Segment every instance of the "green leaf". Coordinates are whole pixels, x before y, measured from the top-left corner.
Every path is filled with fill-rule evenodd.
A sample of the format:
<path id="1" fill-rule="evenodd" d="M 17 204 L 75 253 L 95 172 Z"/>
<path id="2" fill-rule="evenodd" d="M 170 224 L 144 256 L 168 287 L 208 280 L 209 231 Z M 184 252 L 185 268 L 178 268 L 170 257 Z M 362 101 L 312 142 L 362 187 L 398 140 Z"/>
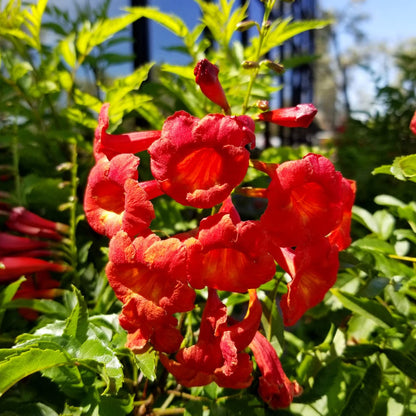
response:
<path id="1" fill-rule="evenodd" d="M 76 47 L 80 55 L 85 57 L 91 52 L 93 48 L 103 43 L 116 33 L 124 29 L 140 17 L 132 14 L 127 14 L 125 15 L 98 21 L 92 27 L 90 22 L 86 21 L 81 28 L 78 34 L 78 37 L 76 41 Z"/>
<path id="2" fill-rule="evenodd" d="M 354 416 L 371 415 L 373 411 L 381 385 L 382 377 L 382 373 L 380 367 L 376 364 L 372 364 L 367 370 L 360 384 L 354 389 L 347 402 L 342 412 L 341 416 Z"/>
<path id="3" fill-rule="evenodd" d="M 353 206 L 352 211 L 352 218 L 360 223 L 366 227 L 371 231 L 375 233 L 377 233 L 378 229 L 378 226 L 376 222 L 370 212 L 362 208 L 357 206 Z"/>
<path id="4" fill-rule="evenodd" d="M 393 175 L 396 179 L 404 181 L 408 180 L 416 182 L 416 154 L 409 155 L 396 157 L 391 165 L 384 165 L 373 170 L 372 174 L 388 174 Z"/>
<path id="5" fill-rule="evenodd" d="M 29 349 L 14 349 L 18 353 L 0 362 L 0 396 L 4 394 L 9 388 L 25 377 L 39 371 L 49 368 L 62 365 L 72 365 L 73 363 L 71 359 L 62 351 L 44 349 L 33 348 Z"/>
<path id="6" fill-rule="evenodd" d="M 103 378 L 107 382 L 107 387 L 103 394 L 111 391 L 111 393 L 117 393 L 123 383 L 123 368 L 115 353 L 98 339 L 88 339 L 80 346 L 77 355 L 81 364 L 84 360 L 95 361 L 102 364 L 102 371 L 100 372 Z"/>
<path id="7" fill-rule="evenodd" d="M 380 348 L 376 345 L 372 344 L 368 344 L 362 343 L 363 344 L 352 345 L 348 345 L 345 350 L 343 355 L 347 360 L 354 359 L 361 359 L 372 355 L 375 353 L 380 351 Z"/>
<path id="8" fill-rule="evenodd" d="M 392 214 L 385 210 L 381 210 L 374 213 L 373 217 L 377 225 L 377 233 L 379 237 L 383 240 L 387 240 L 391 235 L 394 230 L 395 224 L 395 219 Z"/>
<path id="9" fill-rule="evenodd" d="M 66 321 L 66 323 L 63 335 L 68 337 L 77 339 L 81 343 L 87 339 L 88 321 L 88 311 L 86 303 L 80 291 L 76 287 L 72 287 L 77 301 L 70 315 Z"/>
<path id="10" fill-rule="evenodd" d="M 390 195 L 382 194 L 381 195 L 377 195 L 374 199 L 375 203 L 379 204 L 377 205 L 382 205 L 392 207 L 402 207 L 406 205 L 400 200 Z"/>
<path id="11" fill-rule="evenodd" d="M 339 290 L 339 289 L 331 288 L 331 293 L 342 303 L 344 307 L 360 315 L 362 315 L 372 320 L 382 327 L 384 328 L 393 327 L 395 324 L 395 320 L 388 310 L 382 305 L 376 301 L 371 299 L 363 298 L 358 297 L 348 293 Z"/>
<path id="12" fill-rule="evenodd" d="M 154 381 L 156 378 L 156 370 L 157 356 L 155 351 L 151 350 L 144 353 L 135 355 L 137 364 L 145 377 L 151 381 Z"/>
<path id="13" fill-rule="evenodd" d="M 389 254 L 396 254 L 395 251 L 394 246 L 385 241 L 375 237 L 368 236 L 354 241 L 352 244 L 352 247 L 356 247 L 362 250 L 373 252 L 380 253 L 384 255 Z"/>
<path id="14" fill-rule="evenodd" d="M 188 35 L 189 30 L 183 21 L 178 17 L 176 15 L 164 13 L 160 11 L 156 8 L 146 7 L 132 7 L 124 9 L 127 11 L 134 17 L 134 20 L 144 17 L 154 21 L 160 24 L 173 33 L 177 36 L 182 38 Z"/>
<path id="15" fill-rule="evenodd" d="M 58 44 L 57 49 L 58 52 L 70 67 L 70 68 L 74 68 L 76 64 L 76 59 L 77 59 L 76 55 L 75 44 L 75 36 L 72 32 L 67 38 L 63 40 Z"/>
<path id="16" fill-rule="evenodd" d="M 267 33 L 261 46 L 260 56 L 263 56 L 272 49 L 280 45 L 295 36 L 306 31 L 323 28 L 333 22 L 330 20 L 316 20 L 292 21 L 291 17 L 284 19 L 279 19 L 272 23 L 268 32 Z M 257 51 L 259 38 L 253 39 L 253 49 Z"/>
<path id="17" fill-rule="evenodd" d="M 2 322 L 6 308 L 6 306 L 13 298 L 20 286 L 22 282 L 27 280 L 23 277 L 6 286 L 0 293 L 0 328 L 2 323 Z"/>
<path id="18" fill-rule="evenodd" d="M 52 317 L 62 319 L 66 317 L 68 312 L 66 308 L 60 303 L 51 299 L 27 299 L 19 298 L 12 301 L 5 305 L 6 309 L 13 309 L 28 308 L 49 316 Z"/>
<path id="19" fill-rule="evenodd" d="M 404 354 L 400 351 L 392 349 L 383 349 L 382 351 L 396 367 L 400 370 L 405 374 L 414 380 L 416 380 L 416 361 L 414 358 Z"/>

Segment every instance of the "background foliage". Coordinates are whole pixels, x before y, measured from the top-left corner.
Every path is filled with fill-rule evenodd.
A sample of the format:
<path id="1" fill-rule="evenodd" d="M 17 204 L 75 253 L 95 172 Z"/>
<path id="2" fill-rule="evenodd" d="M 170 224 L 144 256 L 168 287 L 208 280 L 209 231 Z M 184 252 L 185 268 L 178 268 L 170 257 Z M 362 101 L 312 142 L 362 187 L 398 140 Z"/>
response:
<path id="1" fill-rule="evenodd" d="M 92 164 L 92 139 L 100 104 L 110 102 L 110 131 L 137 130 L 136 119 L 144 128 L 159 129 L 165 117 L 182 108 L 199 117 L 216 108 L 200 95 L 191 72 L 196 61 L 204 56 L 221 67 L 220 79 L 235 114 L 259 99 L 268 99 L 276 89 L 270 68 L 243 69 L 243 60 L 258 60 L 255 35 L 246 49 L 233 38 L 238 23 L 244 20 L 247 6 L 239 7 L 226 0 L 215 3 L 196 0 L 204 17 L 190 29 L 181 19 L 150 8 L 131 8 L 118 17 L 107 17 L 109 0 L 98 9 L 81 11 L 75 20 L 57 7 L 48 8 L 46 0 L 28 6 L 10 0 L 0 10 L 0 112 L 2 204 L 22 205 L 47 218 L 69 224 L 69 234 L 56 248 L 58 259 L 72 268 L 60 277 L 63 294 L 57 299 L 12 299 L 24 279 L 0 286 L 0 415 L 94 415 L 159 414 L 212 415 L 273 414 L 257 396 L 255 384 L 246 391 L 225 390 L 214 385 L 184 390 L 159 367 L 153 351 L 137 356 L 124 347 L 125 334 L 118 324 L 119 305 L 104 275 L 107 242 L 91 231 L 83 218 L 82 201 L 87 174 Z M 276 348 L 287 375 L 301 384 L 305 391 L 289 408 L 278 413 L 303 416 L 368 414 L 396 416 L 416 414 L 416 281 L 414 264 L 416 260 L 416 204 L 413 200 L 415 158 L 394 161 L 395 156 L 414 152 L 414 138 L 407 128 L 415 106 L 414 89 L 384 88 L 378 93 L 386 108 L 366 123 L 351 121 L 336 153 L 342 174 L 358 180 L 358 206 L 354 208 L 353 245 L 340 255 L 342 264 L 337 283 L 321 304 L 312 310 L 293 328 L 284 328 L 275 302 L 285 290 L 282 272 L 260 289 L 264 311 L 262 330 Z M 127 40 L 125 28 L 138 18 L 150 18 L 183 39 L 183 66 L 145 64 L 124 78 L 109 78 L 107 67 L 132 58 L 111 52 L 111 47 Z M 167 234 L 194 228 L 199 214 L 160 197 L 156 204 L 159 231 Z M 322 27 L 327 21 L 297 22 L 279 19 L 271 24 L 261 56 L 302 31 Z M 311 149 L 265 149 L 262 160 L 278 162 L 301 157 Z M 230 311 L 239 312 L 247 299 L 242 294 L 221 294 Z M 416 82 L 408 56 L 401 56 L 404 81 Z M 40 312 L 37 321 L 26 321 L 17 310 L 28 307 Z M 394 196 L 386 195 L 386 178 L 391 179 L 402 187 Z M 249 170 L 246 183 L 258 186 L 261 179 Z M 259 213 L 241 201 L 241 208 L 250 218 Z M 191 333 L 198 316 L 190 315 L 186 326 Z M 142 161 L 142 178 L 150 173 Z M 371 177 L 371 171 L 383 163 L 377 175 Z"/>

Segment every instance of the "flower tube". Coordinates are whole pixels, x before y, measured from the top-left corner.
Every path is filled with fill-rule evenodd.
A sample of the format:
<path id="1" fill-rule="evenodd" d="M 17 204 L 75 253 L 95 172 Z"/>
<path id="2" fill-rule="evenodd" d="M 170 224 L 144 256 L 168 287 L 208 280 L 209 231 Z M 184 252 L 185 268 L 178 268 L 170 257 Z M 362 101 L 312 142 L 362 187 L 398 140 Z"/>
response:
<path id="1" fill-rule="evenodd" d="M 273 347 L 263 335 L 257 332 L 250 344 L 250 348 L 253 352 L 256 362 L 262 374 L 259 380 L 259 387 L 258 391 L 260 396 L 272 409 L 285 408 L 289 406 L 292 402 L 294 397 L 298 396 L 302 393 L 302 389 L 296 381 L 290 381 L 284 372 L 276 352 Z"/>
<path id="2" fill-rule="evenodd" d="M 275 110 L 265 112 L 258 115 L 258 119 L 264 121 L 270 122 L 284 127 L 289 127 L 293 128 L 296 127 L 307 128 L 312 122 L 314 118 L 317 113 L 317 110 L 313 104 L 300 104 L 295 107 L 275 109 Z"/>
<path id="3" fill-rule="evenodd" d="M 105 103 L 101 108 L 98 121 L 98 125 L 95 131 L 94 148 L 94 154 L 96 161 L 100 159 L 105 155 L 108 159 L 112 159 L 116 155 L 124 153 L 137 153 L 148 149 L 148 148 L 154 141 L 160 137 L 160 131 L 145 131 L 128 133 L 116 135 L 107 133 L 107 130 L 109 126 L 109 119 L 108 112 L 110 103 Z"/>

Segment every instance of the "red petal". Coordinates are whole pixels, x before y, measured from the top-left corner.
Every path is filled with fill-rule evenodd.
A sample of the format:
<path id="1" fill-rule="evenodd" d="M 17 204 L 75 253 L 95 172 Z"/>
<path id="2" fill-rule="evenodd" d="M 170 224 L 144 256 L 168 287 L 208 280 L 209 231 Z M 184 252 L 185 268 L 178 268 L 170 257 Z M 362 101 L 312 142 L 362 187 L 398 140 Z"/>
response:
<path id="1" fill-rule="evenodd" d="M 306 311 L 321 302 L 328 291 L 335 283 L 339 266 L 337 247 L 330 244 L 326 238 L 318 238 L 309 245 L 297 247 L 294 251 L 287 249 L 277 249 L 272 252 L 278 262 L 291 276 L 292 280 L 288 285 L 288 293 L 283 296 L 280 303 L 282 310 L 285 325 L 294 325 Z"/>

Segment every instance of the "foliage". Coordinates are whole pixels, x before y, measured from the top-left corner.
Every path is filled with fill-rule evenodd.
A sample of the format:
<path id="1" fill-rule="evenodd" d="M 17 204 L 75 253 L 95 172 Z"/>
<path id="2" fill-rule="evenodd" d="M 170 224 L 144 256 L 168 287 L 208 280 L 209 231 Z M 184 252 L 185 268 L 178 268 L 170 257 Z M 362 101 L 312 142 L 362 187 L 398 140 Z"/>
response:
<path id="1" fill-rule="evenodd" d="M 217 108 L 200 94 L 191 72 L 197 60 L 206 57 L 221 68 L 220 79 L 234 113 L 254 114 L 257 99 L 267 99 L 275 89 L 273 72 L 264 64 L 249 70 L 240 65 L 244 61 L 256 61 L 295 34 L 324 26 L 326 21 L 296 22 L 282 18 L 272 23 L 263 42 L 256 33 L 246 49 L 236 40 L 236 25 L 246 18 L 247 4 L 238 8 L 234 0 L 213 3 L 197 0 L 202 12 L 201 22 L 189 29 L 181 19 L 152 8 L 131 8 L 119 17 L 108 18 L 108 0 L 99 9 L 83 12 L 74 20 L 61 8 L 48 6 L 45 0 L 29 6 L 10 0 L 0 9 L 0 106 L 2 209 L 20 204 L 47 218 L 69 224 L 69 234 L 54 247 L 58 261 L 71 267 L 60 277 L 63 291 L 57 299 L 34 299 L 14 298 L 24 278 L 0 286 L 0 415 L 126 415 L 130 414 L 241 415 L 249 413 L 260 416 L 274 414 L 257 395 L 257 386 L 237 391 L 214 385 L 183 389 L 162 369 L 153 350 L 137 355 L 125 347 L 126 334 L 117 321 L 121 306 L 110 288 L 103 270 L 107 260 L 106 241 L 88 229 L 81 206 L 88 171 L 92 165 L 92 137 L 101 103 L 110 102 L 110 131 L 122 131 L 139 117 L 151 128 L 160 129 L 166 116 L 182 108 L 199 117 Z M 305 392 L 282 414 L 305 416 L 367 414 L 395 416 L 416 414 L 416 305 L 416 201 L 384 195 L 376 197 L 377 210 L 373 213 L 357 206 L 354 211 L 354 243 L 341 256 L 342 265 L 336 285 L 321 304 L 309 311 L 295 327 L 284 328 L 275 300 L 285 293 L 284 271 L 278 270 L 274 279 L 261 287 L 260 294 L 263 305 L 262 330 L 280 355 L 285 372 L 303 386 Z M 406 96 L 401 89 L 380 91 L 392 110 L 363 124 L 353 121 L 338 154 L 344 175 L 352 177 L 359 170 L 360 203 L 365 203 L 383 187 L 380 174 L 366 186 L 371 170 L 414 148 L 407 131 L 415 96 Z M 146 64 L 125 77 L 111 78 L 105 69 L 131 58 L 110 51 L 126 39 L 124 29 L 138 18 L 150 18 L 183 39 L 184 66 Z M 155 224 L 161 235 L 186 231 L 196 226 L 202 210 L 191 211 L 162 197 L 155 204 L 158 220 Z M 414 156 L 407 156 L 377 171 L 405 179 L 406 196 L 413 194 Z M 265 149 L 264 160 L 278 163 L 303 156 L 309 149 Z M 222 300 L 236 317 L 244 313 L 247 295 L 222 293 Z M 188 340 L 193 338 L 201 314 L 198 307 L 183 322 Z M 265 179 L 249 170 L 245 184 L 262 187 Z M 28 321 L 19 313 L 26 307 L 40 313 L 36 321 Z M 143 179 L 150 174 L 144 154 L 139 172 Z M 207 298 L 203 289 L 197 294 L 201 305 Z M 241 203 L 250 217 L 254 209 Z M 83 74 L 93 77 L 88 83 Z"/>
<path id="2" fill-rule="evenodd" d="M 367 173 L 380 166 L 389 163 L 396 157 L 402 155 L 408 155 L 416 152 L 416 139 L 409 129 L 409 124 L 416 106 L 416 72 L 414 66 L 408 64 L 414 61 L 415 51 L 411 44 L 407 49 L 397 52 L 396 57 L 399 81 L 398 85 L 386 85 L 378 88 L 376 103 L 377 112 L 372 115 L 369 111 L 368 118 L 364 121 L 352 117 L 347 123 L 346 131 L 342 133 L 337 143 L 338 165 L 341 171 L 347 176 L 356 180 L 358 184 L 357 195 L 357 204 L 362 205 L 367 204 L 367 208 L 375 208 L 371 202 L 378 193 L 384 193 L 388 189 L 395 188 L 399 198 L 408 199 L 412 198 L 412 192 L 408 187 L 388 177 L 373 177 Z"/>

